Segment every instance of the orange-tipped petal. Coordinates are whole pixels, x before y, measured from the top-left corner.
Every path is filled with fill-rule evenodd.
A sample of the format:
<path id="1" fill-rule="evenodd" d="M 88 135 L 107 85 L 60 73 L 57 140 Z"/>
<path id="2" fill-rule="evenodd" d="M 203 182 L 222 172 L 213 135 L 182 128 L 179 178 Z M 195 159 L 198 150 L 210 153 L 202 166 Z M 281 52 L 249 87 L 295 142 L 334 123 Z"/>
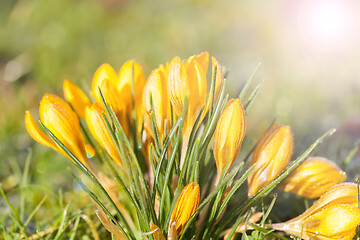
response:
<path id="1" fill-rule="evenodd" d="M 104 119 L 102 114 L 106 112 L 105 111 L 101 106 L 99 103 L 94 103 L 91 107 L 86 109 L 85 114 L 85 119 L 87 123 L 88 127 L 90 131 L 93 136 L 101 146 L 102 146 L 115 162 L 122 166 L 122 162 L 119 154 L 110 134 L 108 130 Z"/>
<path id="2" fill-rule="evenodd" d="M 324 158 L 320 157 L 310 157 L 305 161 L 289 176 L 278 186 L 284 191 L 294 193 L 307 198 L 317 198 L 329 190 L 334 185 L 345 181 L 346 177 L 346 173 L 341 170 L 336 164 Z"/>
<path id="3" fill-rule="evenodd" d="M 183 109 L 184 103 L 186 97 L 189 97 L 190 92 L 188 82 L 186 70 L 180 58 L 179 57 L 175 57 L 171 62 L 169 67 L 168 78 L 168 87 L 167 85 L 168 93 L 169 97 L 174 109 L 176 114 L 179 116 L 181 115 Z"/>
<path id="4" fill-rule="evenodd" d="M 57 147 L 55 145 L 43 131 L 41 131 L 33 119 L 29 111 L 26 111 L 25 116 L 25 126 L 27 131 L 32 138 L 36 141 L 44 145 L 52 148 L 58 151 Z"/>
<path id="5" fill-rule="evenodd" d="M 70 103 L 79 117 L 84 119 L 86 117 L 85 116 L 84 112 L 86 107 L 91 105 L 90 101 L 89 100 L 82 90 L 74 84 L 69 80 L 65 80 L 63 85 L 64 95 L 65 99 Z"/>
<path id="6" fill-rule="evenodd" d="M 289 126 L 284 126 L 274 123 L 270 129 L 269 129 L 261 136 L 259 141 L 253 152 L 253 156 L 252 160 L 251 165 L 255 165 L 253 171 L 249 174 L 248 181 L 249 185 L 248 196 L 250 197 L 256 194 L 260 190 L 262 189 L 280 174 L 285 168 L 291 157 L 293 149 L 293 136 L 291 130 Z"/>
<path id="7" fill-rule="evenodd" d="M 67 103 L 60 98 L 54 95 L 50 94 L 45 94 L 41 100 L 39 110 L 40 114 L 40 118 L 43 123 L 80 161 L 87 165 L 87 158 L 85 148 L 85 142 L 83 136 L 81 132 L 80 126 L 78 118 L 76 114 Z M 68 157 L 59 147 L 58 150 Z"/>
<path id="8" fill-rule="evenodd" d="M 222 176 L 221 175 L 230 160 L 230 168 L 236 159 L 240 151 L 241 145 L 245 135 L 246 129 L 246 119 L 245 112 L 239 99 L 232 99 L 226 104 L 225 108 L 218 121 L 215 133 L 214 151 L 214 156 L 216 163 L 218 174 L 218 176 Z"/>

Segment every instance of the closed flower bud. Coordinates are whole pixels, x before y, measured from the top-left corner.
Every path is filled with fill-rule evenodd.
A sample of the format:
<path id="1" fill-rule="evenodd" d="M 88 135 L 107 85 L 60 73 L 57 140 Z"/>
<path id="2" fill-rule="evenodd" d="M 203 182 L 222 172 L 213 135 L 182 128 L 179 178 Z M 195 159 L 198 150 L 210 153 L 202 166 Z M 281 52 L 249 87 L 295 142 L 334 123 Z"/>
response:
<path id="1" fill-rule="evenodd" d="M 207 84 L 206 77 L 207 73 L 209 53 L 204 53 L 199 55 L 195 55 L 186 60 L 184 64 L 185 68 L 186 68 L 187 78 L 189 82 L 189 88 L 190 92 L 189 97 L 189 106 L 192 107 L 192 111 L 195 112 L 205 105 L 207 92 Z"/>
<path id="2" fill-rule="evenodd" d="M 115 89 L 118 81 L 118 76 L 112 67 L 108 64 L 103 64 L 97 69 L 94 75 L 92 83 L 92 94 L 97 102 L 102 103 L 101 98 L 99 90 L 99 88 L 104 80 L 106 79 L 111 82 Z M 103 91 L 103 89 L 100 90 Z"/>
<path id="3" fill-rule="evenodd" d="M 180 116 L 183 110 L 184 102 L 186 97 L 189 97 L 190 92 L 188 80 L 186 70 L 184 66 L 184 65 L 179 57 L 175 57 L 171 62 L 169 67 L 168 78 L 168 86 L 167 84 L 168 93 L 170 100 L 177 115 Z"/>
<path id="4" fill-rule="evenodd" d="M 217 100 L 221 89 L 224 81 L 224 78 L 222 66 L 220 65 L 215 57 L 213 57 L 211 58 L 212 62 L 212 72 L 213 78 L 215 77 L 215 95 L 214 97 L 215 101 Z M 213 75 L 215 75 L 215 66 L 216 68 L 216 76 Z"/>
<path id="5" fill-rule="evenodd" d="M 70 104 L 73 108 L 79 117 L 83 119 L 85 118 L 85 114 L 84 112 L 86 107 L 91 105 L 91 104 L 88 98 L 81 89 L 74 84 L 69 80 L 65 80 L 63 85 L 64 97 Z"/>
<path id="6" fill-rule="evenodd" d="M 167 80 L 165 71 L 164 67 L 160 67 L 152 71 L 145 85 L 143 93 L 143 101 L 146 112 L 149 114 L 152 112 L 155 114 L 155 117 L 160 136 L 164 136 L 164 130 L 166 122 L 170 123 L 171 118 L 170 113 L 171 115 L 170 104 L 169 99 L 167 91 Z M 151 128 L 149 115 L 144 116 L 146 120 L 145 123 L 145 127 Z M 151 106 L 150 98 L 152 98 L 153 110 Z"/>
<path id="7" fill-rule="evenodd" d="M 88 164 L 85 148 L 85 142 L 80 127 L 79 121 L 76 114 L 67 103 L 57 96 L 50 94 L 45 94 L 40 103 L 39 112 L 41 121 L 69 150 L 72 153 L 84 164 Z M 39 129 L 29 112 L 27 111 L 25 115 L 25 126 L 30 136 L 35 140 L 54 149 L 70 159 L 70 157 L 63 151 L 61 147 L 52 142 L 46 134 Z"/>
<path id="8" fill-rule="evenodd" d="M 284 191 L 294 193 L 306 198 L 317 198 L 329 190 L 334 185 L 345 181 L 346 177 L 346 173 L 341 170 L 336 164 L 324 158 L 320 157 L 310 157 L 305 161 L 289 176 L 279 185 L 279 188 Z"/>
<path id="9" fill-rule="evenodd" d="M 230 168 L 236 159 L 240 151 L 241 145 L 245 135 L 246 129 L 246 121 L 245 112 L 239 99 L 232 99 L 226 104 L 225 108 L 218 121 L 215 133 L 214 151 L 214 156 L 216 163 L 218 175 L 220 177 L 230 160 L 229 167 Z"/>
<path id="10" fill-rule="evenodd" d="M 90 131 L 93 136 L 97 141 L 106 151 L 114 161 L 118 164 L 122 166 L 122 162 L 116 147 L 108 130 L 104 119 L 102 114 L 106 112 L 105 111 L 99 103 L 94 103 L 91 107 L 87 107 L 85 113 L 85 119 L 87 124 Z"/>
<path id="11" fill-rule="evenodd" d="M 252 160 L 251 165 L 256 165 L 252 171 L 249 175 L 248 180 L 249 189 L 248 192 L 248 196 L 251 197 L 266 186 L 282 172 L 286 167 L 291 157 L 293 149 L 293 136 L 291 131 L 290 126 L 284 126 L 274 123 L 267 131 L 262 134 L 258 143 L 253 152 Z"/>
<path id="12" fill-rule="evenodd" d="M 350 183 L 344 183 L 336 185 L 323 195 L 312 206 L 299 216 L 286 222 L 274 224 L 271 227 L 276 230 L 284 231 L 295 236 L 300 237 L 303 239 L 325 240 L 336 239 L 351 240 L 355 236 L 357 227 L 360 223 L 360 210 L 358 207 L 358 201 L 357 197 L 358 193 L 356 184 Z"/>
<path id="13" fill-rule="evenodd" d="M 137 121 L 137 126 L 138 134 L 140 134 L 141 129 L 142 125 L 143 115 L 143 103 L 142 99 L 143 95 L 143 91 L 145 83 L 145 78 L 144 73 L 140 65 L 136 61 L 130 60 L 123 64 L 119 72 L 119 78 L 117 88 L 120 93 L 125 95 L 125 91 L 131 90 L 126 94 L 127 97 L 121 99 L 126 103 L 127 107 L 127 115 L 130 120 L 132 120 L 132 108 L 135 108 L 135 112 Z M 132 96 L 132 90 L 134 90 L 134 96 Z"/>
<path id="14" fill-rule="evenodd" d="M 192 215 L 193 215 L 197 208 L 199 204 L 200 194 L 200 190 L 199 185 L 195 186 L 193 182 L 191 182 L 183 188 L 177 200 L 172 213 L 171 216 L 169 224 L 169 229 L 174 223 L 178 236 L 179 236 L 183 230 L 186 224 Z"/>

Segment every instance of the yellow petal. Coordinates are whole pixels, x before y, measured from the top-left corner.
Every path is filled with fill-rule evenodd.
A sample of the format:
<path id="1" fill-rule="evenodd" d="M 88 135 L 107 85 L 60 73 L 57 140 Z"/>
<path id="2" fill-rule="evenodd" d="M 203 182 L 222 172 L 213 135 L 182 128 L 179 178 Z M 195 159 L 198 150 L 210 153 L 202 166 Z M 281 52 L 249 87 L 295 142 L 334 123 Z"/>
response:
<path id="1" fill-rule="evenodd" d="M 326 192 L 333 186 L 341 182 L 345 181 L 346 177 L 346 173 L 341 170 L 336 164 L 324 158 L 320 157 L 311 157 L 305 161 L 289 176 L 279 185 L 279 188 L 287 192 L 291 192 L 307 198 L 317 198 Z"/>
<path id="2" fill-rule="evenodd" d="M 163 75 L 159 69 L 153 70 L 148 79 L 144 88 L 143 97 L 144 107 L 148 113 L 154 112 L 157 125 L 161 137 L 164 133 L 164 127 L 165 121 L 168 116 L 167 110 L 168 111 L 169 102 L 166 89 L 166 80 Z M 151 96 L 154 109 L 151 109 L 150 98 Z M 150 127 L 150 123 L 148 123 L 148 127 Z M 148 116 L 148 121 L 150 121 L 149 118 Z"/>
<path id="3" fill-rule="evenodd" d="M 355 230 L 356 226 L 360 223 L 360 209 L 351 205 L 347 204 L 339 204 L 337 205 L 332 205 L 315 214 L 311 215 L 304 223 L 304 227 L 308 232 L 317 233 L 329 237 L 335 237 L 340 234 L 353 230 L 353 234 L 350 239 L 355 235 Z"/>
<path id="4" fill-rule="evenodd" d="M 194 55 L 193 57 L 198 61 L 196 62 L 199 62 L 206 73 L 207 73 L 209 62 L 209 54 L 208 52 L 204 52 L 198 55 Z"/>
<path id="5" fill-rule="evenodd" d="M 124 131 L 129 138 L 130 131 L 127 114 L 126 103 L 125 105 L 124 99 L 128 98 L 130 96 L 131 98 L 131 90 L 129 85 L 125 85 L 122 89 L 121 92 L 118 91 L 112 82 L 106 79 L 101 83 L 101 84 L 100 88 L 104 97 L 105 101 L 111 106 L 115 113 Z"/>
<path id="6" fill-rule="evenodd" d="M 57 147 L 55 145 L 44 132 L 40 130 L 35 122 L 32 117 L 29 111 L 26 111 L 25 116 L 25 126 L 27 131 L 32 138 L 36 141 L 42 144 L 52 148 L 58 151 Z"/>
<path id="7" fill-rule="evenodd" d="M 356 233 L 356 228 L 359 223 L 360 225 L 360 209 L 352 205 L 348 204 L 337 204 L 335 205 L 330 205 L 325 207 L 321 210 L 311 215 L 302 221 L 295 224 L 293 223 L 288 225 L 285 223 L 280 230 L 285 231 L 290 234 L 300 237 L 300 236 L 304 239 L 309 239 L 311 238 L 315 240 L 332 239 L 352 240 Z"/>
<path id="8" fill-rule="evenodd" d="M 212 74 L 214 79 L 214 77 L 216 78 L 215 83 L 215 94 L 214 98 L 215 102 L 217 100 L 224 81 L 224 78 L 222 66 L 220 65 L 215 57 L 211 57 L 212 63 Z M 215 71 L 215 67 L 216 69 L 216 74 Z M 216 75 L 216 76 L 213 75 L 217 74 Z"/>
<path id="9" fill-rule="evenodd" d="M 104 80 L 107 79 L 115 86 L 117 85 L 118 81 L 118 76 L 112 67 L 108 64 L 103 64 L 97 69 L 94 75 L 92 85 L 92 93 L 94 97 L 97 102 L 101 103 L 101 98 L 100 93 L 98 89 L 101 85 Z"/>
<path id="10" fill-rule="evenodd" d="M 184 187 L 177 200 L 172 213 L 171 216 L 169 226 L 170 226 L 174 223 L 176 223 L 176 227 L 178 235 L 180 235 L 189 219 L 193 215 L 197 208 L 199 204 L 200 194 L 200 190 L 199 185 L 194 186 L 194 182 L 190 183 Z"/>
<path id="11" fill-rule="evenodd" d="M 345 183 L 338 184 L 332 187 L 329 191 L 324 194 L 309 208 L 302 214 L 299 216 L 293 219 L 288 221 L 289 222 L 295 222 L 297 221 L 305 218 L 311 214 L 317 211 L 326 205 L 334 202 L 337 203 L 339 202 L 338 200 L 340 199 L 340 203 L 343 202 L 355 205 L 357 201 L 354 202 L 353 196 L 357 196 L 358 192 L 357 189 L 357 185 L 354 183 L 347 182 Z"/>
<path id="12" fill-rule="evenodd" d="M 118 89 L 121 94 L 127 94 L 127 97 L 123 97 L 123 101 L 127 104 L 127 113 L 131 121 L 132 119 L 132 109 L 134 104 L 137 121 L 137 126 L 138 134 L 140 134 L 141 129 L 142 125 L 143 115 L 143 105 L 142 96 L 145 83 L 145 77 L 142 69 L 140 65 L 132 60 L 130 60 L 123 64 L 120 70 L 119 75 Z M 134 90 L 134 95 L 132 98 L 132 93 Z M 135 103 L 132 102 L 134 98 Z M 132 85 L 134 87 L 132 90 Z M 127 89 L 124 91 L 123 89 Z"/>
<path id="13" fill-rule="evenodd" d="M 119 75 L 119 80 L 118 85 L 117 87 L 119 91 L 125 86 L 123 85 L 129 84 L 131 87 L 134 82 L 135 101 L 142 98 L 142 92 L 144 87 L 145 81 L 145 77 L 142 69 L 140 65 L 132 60 L 130 60 L 123 64 L 123 65 L 120 70 Z M 128 101 L 129 101 L 129 103 L 132 101 L 131 97 Z"/>
<path id="14" fill-rule="evenodd" d="M 45 94 L 41 100 L 39 109 L 41 121 L 77 158 L 85 164 L 87 164 L 87 158 L 85 148 L 85 144 L 83 136 L 80 127 L 78 118 L 76 114 L 67 103 L 58 97 L 54 95 L 49 94 Z M 58 150 L 68 157 L 59 147 Z"/>
<path id="15" fill-rule="evenodd" d="M 169 97 L 174 109 L 176 114 L 179 116 L 181 115 L 183 109 L 185 98 L 189 96 L 190 93 L 189 88 L 186 70 L 180 58 L 179 57 L 175 57 L 171 62 L 169 67 L 168 80 L 168 87 L 167 85 L 168 93 Z"/>
<path id="16" fill-rule="evenodd" d="M 274 123 L 270 129 L 269 129 L 261 136 L 259 141 L 253 152 L 253 156 L 252 160 L 251 165 L 255 165 L 253 171 L 249 174 L 248 181 L 249 186 L 248 195 L 250 197 L 256 194 L 260 190 L 264 188 L 267 185 L 281 173 L 285 168 L 291 157 L 293 149 L 293 138 L 291 130 L 289 126 L 282 126 L 278 124 Z"/>
<path id="17" fill-rule="evenodd" d="M 116 147 L 108 130 L 104 119 L 102 115 L 105 111 L 101 106 L 99 103 L 94 103 L 91 107 L 86 109 L 85 119 L 87 123 L 88 127 L 90 131 L 93 136 L 102 147 L 103 147 L 113 160 L 121 166 L 123 166 L 122 163 L 121 159 Z"/>
<path id="18" fill-rule="evenodd" d="M 246 121 L 245 112 L 239 99 L 232 99 L 226 104 L 225 108 L 218 121 L 215 133 L 214 151 L 214 156 L 216 163 L 218 174 L 219 177 L 225 169 L 226 165 L 230 161 L 230 168 L 236 159 L 240 151 L 241 145 L 245 135 L 246 129 Z"/>
<path id="19" fill-rule="evenodd" d="M 282 223 L 273 224 L 272 228 L 276 230 L 280 230 L 296 236 L 301 236 L 305 239 L 308 239 L 317 234 L 314 239 L 322 240 L 335 239 L 350 239 L 354 236 L 357 225 L 360 224 L 360 210 L 358 207 L 358 196 L 357 185 L 353 183 L 341 183 L 343 184 L 338 184 L 333 187 L 308 209 L 301 215 L 286 222 Z"/>
<path id="20" fill-rule="evenodd" d="M 189 88 L 190 92 L 189 97 L 189 106 L 192 106 L 193 110 L 199 109 L 200 110 L 203 105 L 205 105 L 206 101 L 207 87 L 206 75 L 207 73 L 203 66 L 197 61 L 195 57 L 192 57 L 187 60 L 186 68 L 187 78 L 189 82 Z"/>
<path id="21" fill-rule="evenodd" d="M 78 87 L 70 81 L 65 79 L 63 88 L 64 92 L 64 96 L 66 100 L 70 103 L 79 117 L 84 119 L 85 117 L 84 112 L 86 107 L 91 105 L 90 101 L 80 88 Z"/>

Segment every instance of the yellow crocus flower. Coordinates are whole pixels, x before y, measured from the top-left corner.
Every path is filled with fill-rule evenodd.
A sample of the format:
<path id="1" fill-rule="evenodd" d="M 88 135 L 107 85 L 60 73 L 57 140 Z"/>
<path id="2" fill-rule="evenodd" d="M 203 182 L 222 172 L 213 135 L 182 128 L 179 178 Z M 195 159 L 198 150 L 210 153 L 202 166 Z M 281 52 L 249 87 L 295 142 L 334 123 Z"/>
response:
<path id="1" fill-rule="evenodd" d="M 341 170 L 336 164 L 324 158 L 320 157 L 310 157 L 305 161 L 290 175 L 279 185 L 279 188 L 284 191 L 293 193 L 297 194 L 306 198 L 317 198 L 329 190 L 334 185 L 345 181 L 346 177 L 346 173 Z"/>
<path id="2" fill-rule="evenodd" d="M 201 109 L 206 104 L 207 84 L 206 76 L 209 62 L 209 54 L 206 52 L 192 56 L 186 60 L 183 63 L 179 57 L 175 57 L 170 63 L 168 69 L 168 94 L 177 116 L 181 115 L 185 98 L 187 97 L 188 101 L 187 113 L 184 125 L 184 134 L 188 136 Z"/>
<path id="3" fill-rule="evenodd" d="M 291 131 L 290 126 L 284 126 L 274 123 L 267 131 L 262 134 L 258 143 L 253 152 L 251 166 L 255 164 L 255 167 L 249 175 L 248 180 L 248 196 L 251 197 L 266 186 L 282 172 L 285 168 L 291 157 L 293 149 L 293 136 Z"/>
<path id="4" fill-rule="evenodd" d="M 85 118 L 85 114 L 84 112 L 86 107 L 91 105 L 91 104 L 88 98 L 80 88 L 74 84 L 69 80 L 65 80 L 63 85 L 64 97 L 70 104 L 73 108 L 79 117 L 83 119 Z"/>
<path id="5" fill-rule="evenodd" d="M 246 129 L 246 119 L 245 112 L 239 99 L 231 99 L 227 104 L 217 123 L 215 134 L 214 151 L 213 151 L 218 173 L 218 178 L 222 174 L 226 166 L 230 160 L 229 169 L 236 159 L 240 151 L 241 145 L 245 135 Z"/>
<path id="6" fill-rule="evenodd" d="M 67 103 L 57 96 L 50 94 L 45 94 L 40 103 L 39 112 L 41 121 L 80 161 L 89 167 L 85 149 L 85 142 L 80 127 L 78 118 L 76 114 Z M 42 131 L 37 126 L 29 111 L 26 111 L 25 118 L 25 126 L 30 136 L 36 141 L 54 149 L 70 159 L 70 157 L 57 145 Z"/>
<path id="7" fill-rule="evenodd" d="M 118 118 L 127 136 L 129 136 L 130 132 L 128 124 L 128 119 L 133 120 L 131 108 L 135 107 L 135 111 L 138 122 L 137 130 L 139 134 L 142 124 L 142 96 L 145 80 L 143 71 L 140 65 L 134 61 L 130 60 L 121 67 L 119 74 L 118 75 L 109 64 L 104 64 L 99 67 L 94 74 L 92 86 L 92 93 L 96 101 L 100 103 L 102 102 L 99 90 L 100 88 L 105 100 L 112 107 Z M 131 94 L 134 87 L 134 96 Z M 133 103 L 133 96 L 134 98 L 135 104 Z"/>
<path id="8" fill-rule="evenodd" d="M 360 210 L 358 206 L 358 199 L 357 197 L 358 193 L 356 184 L 352 183 L 345 183 L 341 184 L 337 184 L 326 193 L 320 197 L 320 199 L 316 202 L 312 206 L 299 216 L 286 222 L 274 224 L 271 227 L 276 230 L 284 231 L 295 236 L 300 237 L 303 239 L 326 240 L 338 239 L 345 240 L 352 240 L 356 233 L 356 228 L 360 223 Z"/>
<path id="9" fill-rule="evenodd" d="M 121 159 L 116 147 L 108 130 L 104 119 L 103 115 L 105 111 L 102 106 L 98 103 L 94 103 L 91 107 L 87 107 L 85 111 L 85 119 L 88 127 L 90 131 L 93 136 L 97 141 L 106 151 L 115 162 L 121 166 L 123 166 Z"/>
<path id="10" fill-rule="evenodd" d="M 169 224 L 169 228 L 171 228 L 171 226 L 175 225 L 176 231 L 178 236 L 181 234 L 186 224 L 192 215 L 193 215 L 197 208 L 199 204 L 200 194 L 200 188 L 198 184 L 196 186 L 193 181 L 184 187 L 179 196 L 177 200 L 172 213 L 171 216 Z"/>

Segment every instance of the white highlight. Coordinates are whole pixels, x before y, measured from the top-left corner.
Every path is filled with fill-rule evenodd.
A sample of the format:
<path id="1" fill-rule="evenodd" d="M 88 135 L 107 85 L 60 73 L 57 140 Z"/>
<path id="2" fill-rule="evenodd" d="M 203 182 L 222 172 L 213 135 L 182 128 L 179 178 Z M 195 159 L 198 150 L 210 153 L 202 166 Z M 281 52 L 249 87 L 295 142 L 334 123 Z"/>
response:
<path id="1" fill-rule="evenodd" d="M 301 37 L 307 42 L 313 46 L 327 50 L 337 48 L 342 48 L 354 41 L 356 36 L 359 25 L 358 23 L 359 9 L 359 5 L 356 1 L 348 0 L 304 0 L 298 11 L 297 22 L 299 29 L 300 27 Z"/>

